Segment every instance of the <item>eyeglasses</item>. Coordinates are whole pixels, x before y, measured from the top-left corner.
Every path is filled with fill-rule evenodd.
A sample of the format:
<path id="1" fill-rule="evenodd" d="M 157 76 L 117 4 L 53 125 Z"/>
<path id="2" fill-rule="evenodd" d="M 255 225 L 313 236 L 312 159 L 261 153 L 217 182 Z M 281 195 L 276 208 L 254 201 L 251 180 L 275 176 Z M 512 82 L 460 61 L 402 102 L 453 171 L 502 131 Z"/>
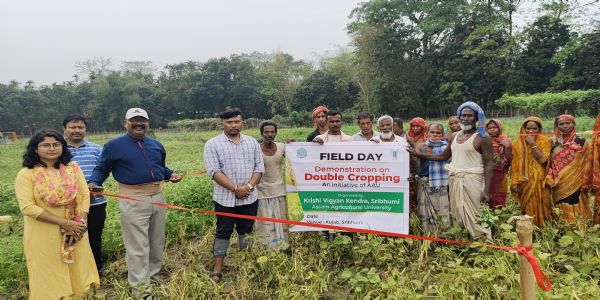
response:
<path id="1" fill-rule="evenodd" d="M 53 144 L 47 143 L 41 143 L 43 144 L 38 144 L 38 148 L 41 148 L 47 150 L 51 148 L 57 149 L 62 148 L 62 144 L 60 143 L 51 143 Z"/>

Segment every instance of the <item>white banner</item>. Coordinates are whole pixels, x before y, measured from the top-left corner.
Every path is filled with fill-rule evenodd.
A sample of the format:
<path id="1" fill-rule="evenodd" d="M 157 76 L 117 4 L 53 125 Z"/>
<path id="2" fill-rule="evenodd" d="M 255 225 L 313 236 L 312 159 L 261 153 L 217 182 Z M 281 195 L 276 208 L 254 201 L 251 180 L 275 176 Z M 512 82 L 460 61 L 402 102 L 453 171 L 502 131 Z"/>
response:
<path id="1" fill-rule="evenodd" d="M 372 142 L 347 142 L 341 143 L 320 145 L 316 143 L 291 143 L 286 145 L 286 195 L 288 210 L 288 217 L 292 220 L 321 224 L 325 224 L 386 231 L 407 234 L 409 230 L 409 183 L 407 179 L 409 175 L 409 157 L 405 143 L 387 142 L 376 143 Z M 303 226 L 292 226 L 290 231 L 313 231 L 319 229 Z"/>

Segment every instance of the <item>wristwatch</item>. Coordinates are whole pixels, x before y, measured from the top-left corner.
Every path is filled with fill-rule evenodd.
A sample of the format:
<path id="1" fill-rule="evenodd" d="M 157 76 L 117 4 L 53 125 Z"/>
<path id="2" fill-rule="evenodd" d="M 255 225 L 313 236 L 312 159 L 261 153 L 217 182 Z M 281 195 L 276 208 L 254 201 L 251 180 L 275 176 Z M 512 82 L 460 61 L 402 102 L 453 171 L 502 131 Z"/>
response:
<path id="1" fill-rule="evenodd" d="M 254 189 L 254 187 L 249 183 L 246 185 L 248 186 L 250 191 L 253 191 Z"/>

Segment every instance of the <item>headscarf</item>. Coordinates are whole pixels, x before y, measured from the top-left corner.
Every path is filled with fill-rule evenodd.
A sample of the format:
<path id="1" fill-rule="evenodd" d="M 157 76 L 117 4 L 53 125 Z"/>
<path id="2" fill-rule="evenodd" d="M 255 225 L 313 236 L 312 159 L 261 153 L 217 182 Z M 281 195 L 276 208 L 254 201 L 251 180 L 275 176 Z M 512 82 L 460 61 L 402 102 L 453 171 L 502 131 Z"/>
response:
<path id="1" fill-rule="evenodd" d="M 498 137 L 492 137 L 493 141 L 497 142 L 498 143 L 502 142 L 502 141 L 507 139 L 507 135 L 503 135 L 503 122 L 498 119 L 490 119 L 485 125 L 487 129 L 487 127 L 490 123 L 494 123 L 498 128 Z"/>
<path id="2" fill-rule="evenodd" d="M 314 108 L 311 115 L 313 120 L 313 125 L 316 129 L 318 127 L 314 120 L 317 116 L 318 114 L 322 112 L 326 113 L 328 112 L 328 108 L 326 106 L 322 106 L 322 105 Z"/>
<path id="3" fill-rule="evenodd" d="M 500 165 L 496 166 L 501 170 L 504 170 L 505 167 L 507 167 L 507 161 L 504 155 L 506 151 L 505 147 L 502 144 L 502 142 L 506 142 L 511 145 L 509 138 L 505 135 L 503 135 L 503 123 L 498 119 L 491 119 L 485 124 L 486 130 L 490 123 L 494 123 L 498 128 L 498 137 L 492 137 L 493 148 L 494 156 L 494 160 Z"/>
<path id="4" fill-rule="evenodd" d="M 473 102 L 469 101 L 464 103 L 458 107 L 456 113 L 459 118 L 461 117 L 462 111 L 466 108 L 468 108 L 474 111 L 477 115 L 478 124 L 478 129 L 480 136 L 484 137 L 486 135 L 485 126 L 485 115 L 483 110 L 480 106 Z"/>
<path id="5" fill-rule="evenodd" d="M 555 135 L 553 139 L 554 142 L 573 148 L 573 150 L 578 151 L 582 151 L 582 146 L 575 144 L 576 131 L 576 127 L 575 118 L 570 115 L 564 114 L 557 117 L 554 122 L 554 128 L 553 128 Z M 573 129 L 568 135 L 563 135 L 560 131 L 558 127 L 558 122 L 561 120 L 571 121 L 574 125 Z"/>
<path id="6" fill-rule="evenodd" d="M 410 127 L 408 132 L 408 136 L 414 143 L 421 142 L 426 140 L 427 126 L 427 125 L 424 119 L 419 117 L 415 117 L 409 123 Z M 417 135 L 413 130 L 412 126 L 417 126 L 421 128 L 421 132 Z"/>
<path id="7" fill-rule="evenodd" d="M 554 180 L 557 178 L 561 170 L 565 168 L 575 160 L 575 152 L 580 152 L 584 150 L 583 147 L 575 142 L 576 134 L 575 118 L 570 115 L 560 115 L 555 119 L 554 126 L 554 131 L 555 135 L 552 142 L 562 148 L 557 153 L 553 154 L 553 157 L 558 157 L 558 161 L 556 163 L 552 163 L 548 171 L 548 177 Z M 573 122 L 574 126 L 572 131 L 566 135 L 562 135 L 558 127 L 559 120 L 564 120 Z"/>
<path id="8" fill-rule="evenodd" d="M 519 136 L 515 141 L 513 148 L 514 157 L 511 166 L 511 185 L 519 184 L 529 180 L 527 161 L 527 154 L 530 148 L 525 141 L 526 131 L 526 124 L 531 121 L 535 122 L 539 127 L 541 133 L 542 125 L 542 121 L 539 117 L 531 116 L 524 120 L 520 128 L 520 132 Z M 550 147 L 551 139 L 543 135 L 537 135 L 535 141 L 537 147 L 541 149 L 546 147 Z"/>
<path id="9" fill-rule="evenodd" d="M 596 193 L 600 192 L 600 112 L 596 119 L 595 123 L 593 127 L 591 148 L 590 152 L 589 161 L 588 172 L 586 172 L 584 180 L 584 187 L 588 188 L 592 188 L 596 190 Z"/>

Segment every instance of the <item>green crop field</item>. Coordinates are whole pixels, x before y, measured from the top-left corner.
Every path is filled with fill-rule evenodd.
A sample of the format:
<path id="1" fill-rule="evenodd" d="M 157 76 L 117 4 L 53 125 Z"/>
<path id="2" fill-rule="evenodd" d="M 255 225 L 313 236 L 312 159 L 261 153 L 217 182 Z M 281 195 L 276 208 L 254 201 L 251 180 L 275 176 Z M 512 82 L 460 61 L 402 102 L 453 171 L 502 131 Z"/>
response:
<path id="1" fill-rule="evenodd" d="M 211 282 L 214 217 L 191 212 L 170 211 L 167 218 L 167 249 L 165 253 L 164 281 L 152 284 L 159 299 L 421 299 L 514 299 L 519 297 L 519 274 L 517 254 L 493 249 L 426 242 L 415 240 L 362 235 L 352 238 L 340 235 L 332 243 L 316 233 L 291 233 L 289 248 L 281 251 L 269 251 L 258 248 L 240 252 L 233 247 L 227 259 L 223 282 L 219 284 Z M 553 285 L 553 290 L 549 292 L 537 291 L 538 297 L 544 299 L 600 299 L 600 226 L 581 225 L 574 227 L 561 223 L 555 223 L 534 233 L 534 252 Z M 22 247 L 22 220 L 14 194 L 14 178 L 19 169 L 26 142 L 22 140 L 14 144 L 0 145 L 0 215 L 13 215 L 15 220 L 0 227 L 0 299 L 25 299 L 27 294 L 27 276 Z M 101 278 L 101 287 L 96 294 L 95 299 L 128 299 L 128 290 L 116 199 L 110 199 L 103 244 L 108 273 L 106 277 Z M 167 164 L 182 175 L 203 170 L 202 153 L 204 143 L 219 132 L 156 132 L 156 137 L 165 145 L 168 155 Z M 212 182 L 206 175 L 187 176 L 179 184 L 167 184 L 165 188 L 166 197 L 169 203 L 192 208 L 211 209 Z M 517 241 L 513 226 L 506 223 L 508 217 L 520 214 L 518 204 L 511 200 L 507 208 L 486 213 L 497 218 L 493 225 L 495 244 L 513 246 Z M 292 129 L 280 129 L 278 139 L 295 138 L 302 141 L 311 128 Z M 467 232 L 453 226 L 446 236 L 451 239 L 469 240 Z M 521 120 L 512 119 L 505 122 L 507 134 L 516 134 Z M 590 118 L 578 118 L 578 131 L 590 130 L 594 120 Z M 102 144 L 115 135 L 91 135 L 89 140 Z M 414 215 L 411 219 L 411 234 L 422 234 Z M 114 180 L 110 179 L 105 185 L 107 192 L 115 192 Z M 350 134 L 357 131 L 357 126 L 347 126 L 345 131 Z M 258 138 L 258 131 L 254 128 L 244 132 Z M 551 121 L 546 121 L 544 131 L 551 131 Z"/>

